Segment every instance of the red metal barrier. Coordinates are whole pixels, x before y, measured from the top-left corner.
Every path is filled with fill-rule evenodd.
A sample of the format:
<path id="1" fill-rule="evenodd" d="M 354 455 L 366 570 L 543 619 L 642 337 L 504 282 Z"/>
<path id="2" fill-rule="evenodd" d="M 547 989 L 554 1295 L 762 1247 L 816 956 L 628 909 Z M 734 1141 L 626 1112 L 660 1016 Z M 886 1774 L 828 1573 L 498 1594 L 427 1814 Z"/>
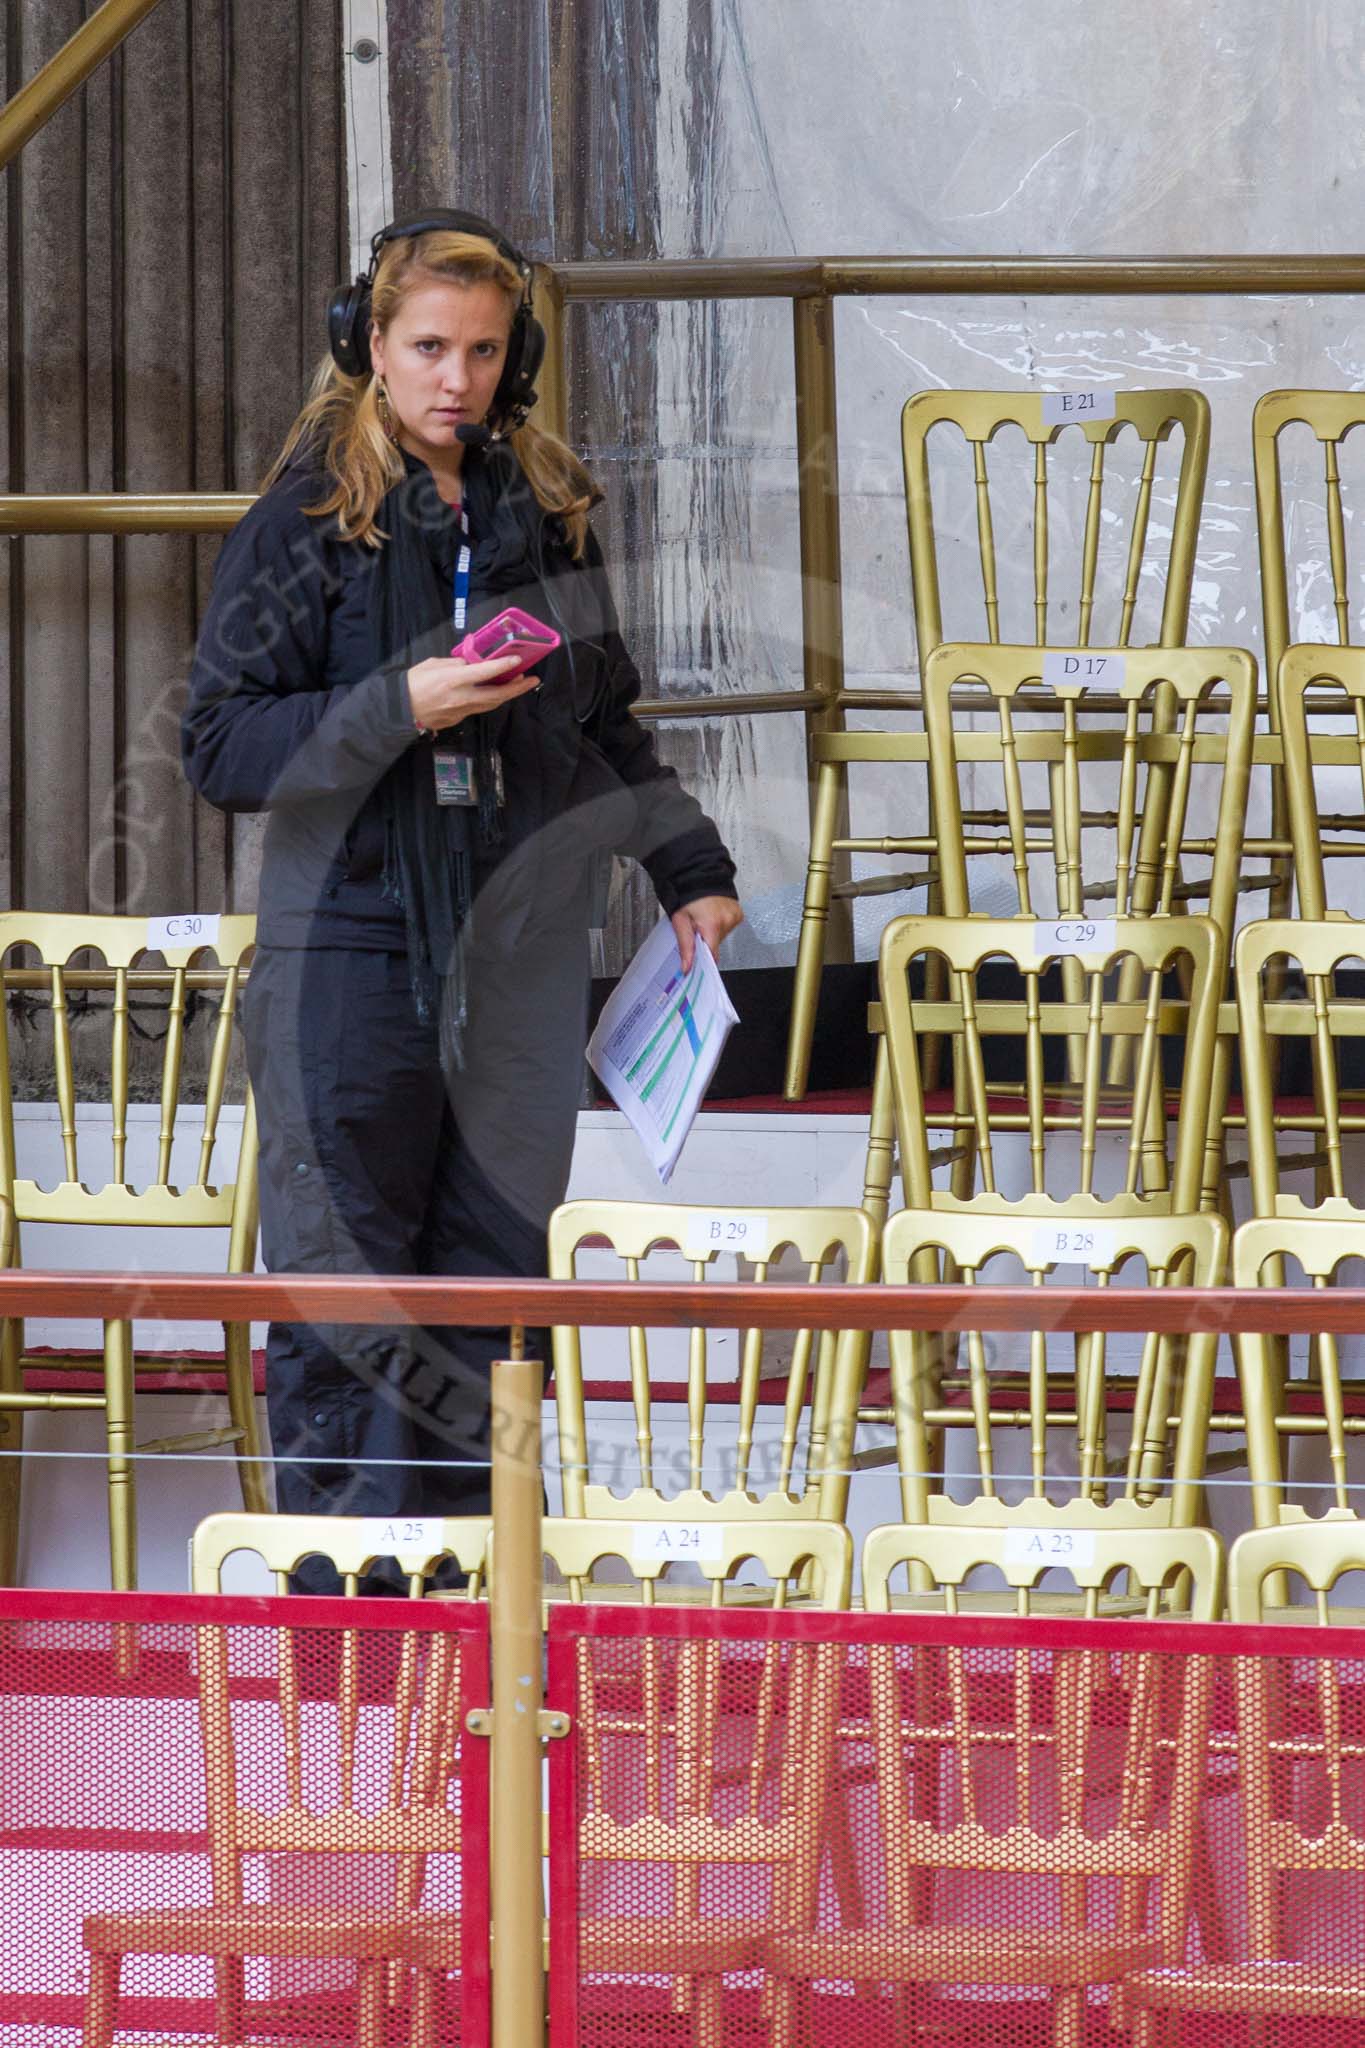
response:
<path id="1" fill-rule="evenodd" d="M 1365 1632 L 1069 1620 L 634 1610 L 599 1606 L 553 1613 L 547 1702 L 574 1719 L 569 1740 L 551 1745 L 551 2048 L 621 2048 L 627 2042 L 862 2048 L 947 2040 L 962 2048 L 1117 2048 L 1126 2043 L 1342 2048 L 1365 2040 Z"/>
<path id="2" fill-rule="evenodd" d="M 471 1604 L 0 1591 L 0 2041 L 28 2044 L 199 2033 L 234 2042 L 262 2036 L 324 2048 L 350 2048 L 359 2038 L 483 2048 L 489 2039 L 488 1742 L 465 1733 L 465 1714 L 489 1702 L 487 1609 Z"/>

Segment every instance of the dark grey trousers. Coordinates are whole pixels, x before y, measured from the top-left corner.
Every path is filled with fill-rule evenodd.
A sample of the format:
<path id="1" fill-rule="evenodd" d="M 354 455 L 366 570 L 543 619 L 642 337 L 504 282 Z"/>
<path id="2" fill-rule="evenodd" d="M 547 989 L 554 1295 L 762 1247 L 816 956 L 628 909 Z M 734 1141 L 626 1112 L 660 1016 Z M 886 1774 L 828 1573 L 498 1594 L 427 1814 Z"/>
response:
<path id="1" fill-rule="evenodd" d="M 588 993 L 586 892 L 572 876 L 525 921 L 511 947 L 480 943 L 477 918 L 471 949 L 465 1067 L 448 1086 L 437 1057 L 436 1026 L 416 1017 L 405 955 L 332 948 L 258 951 L 251 970 L 243 1020 L 261 1135 L 261 1224 L 264 1259 L 271 1272 L 537 1276 L 545 1272 L 545 1230 L 567 1184 L 582 1080 Z M 267 1346 L 267 1397 L 279 1509 L 293 1512 L 431 1516 L 485 1512 L 489 1503 L 489 1367 L 506 1350 L 507 1330 L 272 1325 Z M 528 1348 L 544 1352 L 540 1333 L 528 1332 Z"/>

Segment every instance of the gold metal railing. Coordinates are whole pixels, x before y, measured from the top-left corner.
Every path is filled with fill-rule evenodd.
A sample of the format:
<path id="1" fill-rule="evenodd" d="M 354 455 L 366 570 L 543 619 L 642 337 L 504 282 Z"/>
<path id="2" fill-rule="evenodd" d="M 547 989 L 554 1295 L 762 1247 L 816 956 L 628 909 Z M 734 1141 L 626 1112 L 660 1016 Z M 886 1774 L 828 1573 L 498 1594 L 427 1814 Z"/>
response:
<path id="1" fill-rule="evenodd" d="M 9 163 L 25 144 L 155 7 L 160 0 L 106 0 L 40 70 L 0 108 L 0 168 Z"/>
<path id="2" fill-rule="evenodd" d="M 720 692 L 695 698 L 647 701 L 636 708 L 645 718 L 689 719 L 801 712 L 809 732 L 842 728 L 844 707 L 834 300 L 842 296 L 1088 296 L 1365 293 L 1365 255 L 1319 256 L 1207 256 L 1182 258 L 932 257 L 585 262 L 538 269 L 536 294 L 548 337 L 540 416 L 548 429 L 563 432 L 568 421 L 564 315 L 570 301 L 641 301 L 785 298 L 791 301 L 796 398 L 796 461 L 799 476 L 803 685 L 799 691 Z M 226 532 L 252 501 L 240 494 L 0 496 L 0 534 Z M 851 699 L 865 708 L 914 708 L 918 693 L 877 690 Z M 140 19 L 147 0 L 122 0 L 122 14 Z"/>

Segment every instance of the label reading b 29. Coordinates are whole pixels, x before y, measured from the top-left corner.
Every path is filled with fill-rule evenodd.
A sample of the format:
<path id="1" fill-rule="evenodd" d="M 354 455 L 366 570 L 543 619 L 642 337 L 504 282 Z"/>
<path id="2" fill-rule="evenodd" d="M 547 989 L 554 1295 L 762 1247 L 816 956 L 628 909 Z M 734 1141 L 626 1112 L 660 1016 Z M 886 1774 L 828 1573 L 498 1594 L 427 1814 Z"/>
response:
<path id="1" fill-rule="evenodd" d="M 1113 387 L 1098 388 L 1041 394 L 1042 422 L 1044 426 L 1054 426 L 1078 420 L 1111 420 L 1115 418 L 1115 391 Z"/>
<path id="2" fill-rule="evenodd" d="M 751 1260 L 766 1260 L 770 1254 L 771 1236 L 768 1216 L 749 1212 L 719 1212 L 697 1211 L 690 1216 L 685 1227 L 683 1251 L 689 1258 L 704 1259 L 714 1252 L 728 1252 L 741 1255 Z"/>

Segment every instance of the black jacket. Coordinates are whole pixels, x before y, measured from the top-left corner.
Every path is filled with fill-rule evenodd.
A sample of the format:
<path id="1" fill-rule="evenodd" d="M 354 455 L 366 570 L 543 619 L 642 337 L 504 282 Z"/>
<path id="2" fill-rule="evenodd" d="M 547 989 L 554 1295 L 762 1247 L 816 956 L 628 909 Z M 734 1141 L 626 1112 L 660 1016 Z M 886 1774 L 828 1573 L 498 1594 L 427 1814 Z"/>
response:
<path id="1" fill-rule="evenodd" d="M 337 537 L 333 520 L 305 514 L 324 495 L 318 470 L 305 462 L 290 467 L 252 507 L 224 542 L 192 669 L 181 740 L 185 770 L 196 790 L 222 811 L 268 812 L 259 898 L 261 943 L 285 946 L 342 945 L 401 950 L 405 942 L 401 908 L 384 894 L 383 778 L 409 747 L 419 744 L 406 692 L 406 661 L 385 666 L 374 643 L 370 601 L 375 551 Z M 586 858 L 606 843 L 642 860 L 666 913 L 705 894 L 734 895 L 734 866 L 713 824 L 658 758 L 650 734 L 631 715 L 641 680 L 622 639 L 596 536 L 575 563 L 560 522 L 536 506 L 508 449 L 493 457 L 467 450 L 465 462 L 504 465 L 483 474 L 482 487 L 512 490 L 525 510 L 523 572 L 500 563 L 496 593 L 480 589 L 479 534 L 475 525 L 469 626 L 513 603 L 557 627 L 566 645 L 538 668 L 543 686 L 496 714 L 507 789 L 502 856 L 518 845 L 529 886 L 534 887 L 538 829 L 573 812 L 583 826 L 571 843 Z M 405 456 L 409 484 L 439 570 L 452 584 L 459 527 L 423 464 Z M 563 831 L 546 837 L 552 859 L 563 859 Z"/>

